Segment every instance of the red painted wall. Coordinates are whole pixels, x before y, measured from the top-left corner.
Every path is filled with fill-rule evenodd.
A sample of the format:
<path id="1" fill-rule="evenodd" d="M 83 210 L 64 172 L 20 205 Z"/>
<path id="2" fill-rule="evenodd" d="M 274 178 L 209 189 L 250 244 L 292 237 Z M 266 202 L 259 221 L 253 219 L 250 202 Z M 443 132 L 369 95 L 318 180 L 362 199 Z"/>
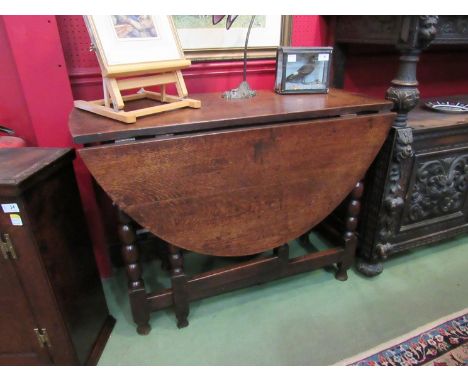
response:
<path id="1" fill-rule="evenodd" d="M 417 76 L 421 98 L 468 93 L 468 76 L 465 68 L 468 61 L 468 51 L 460 49 L 453 49 L 449 52 L 436 47 L 432 47 L 427 51 L 423 52 L 418 65 Z M 356 52 L 351 49 L 347 59 L 345 77 L 345 89 L 380 97 L 384 95 L 392 79 L 395 75 L 398 67 L 399 54 L 395 53 L 368 53 Z"/>
<path id="2" fill-rule="evenodd" d="M 102 95 L 99 69 L 94 53 L 89 52 L 89 38 L 81 16 L 0 16 L 0 78 L 2 85 L 0 89 L 0 123 L 16 130 L 17 134 L 25 139 L 29 145 L 68 147 L 72 145 L 67 122 L 73 99 L 81 98 L 86 99 L 100 98 Z M 223 91 L 238 85 L 241 79 L 242 63 L 234 62 L 201 63 L 193 65 L 185 74 L 189 92 Z M 107 254 L 103 224 L 95 200 L 90 176 L 81 161 L 77 159 L 75 166 L 84 208 L 93 242 L 95 254 L 102 277 L 109 276 L 111 271 Z M 295 46 L 321 45 L 325 34 L 325 25 L 319 16 L 295 16 L 292 40 Z M 249 62 L 248 73 L 249 82 L 257 89 L 273 89 L 275 63 L 273 59 Z"/>
<path id="3" fill-rule="evenodd" d="M 33 146 L 37 144 L 35 133 L 32 127 L 20 80 L 10 46 L 3 19 L 0 17 L 0 82 L 1 86 L 0 91 L 0 125 L 6 126 L 15 130 L 17 135 L 26 140 L 27 144 Z"/>
<path id="4" fill-rule="evenodd" d="M 1 123 L 16 130 L 17 134 L 26 139 L 29 146 L 70 147 L 72 143 L 68 128 L 68 116 L 73 106 L 73 98 L 55 16 L 1 16 L 0 21 L 0 45 L 1 51 L 0 64 L 2 83 L 0 90 L 0 104 Z M 77 160 L 74 164 L 85 214 L 92 239 L 94 252 L 101 275 L 105 277 L 110 275 L 110 264 L 108 259 L 102 224 L 93 194 L 91 178 L 81 161 Z"/>
<path id="5" fill-rule="evenodd" d="M 89 51 L 90 40 L 81 16 L 58 16 L 57 20 L 61 36 L 62 43 L 70 77 L 74 99 L 97 99 L 102 98 L 101 80 L 99 67 L 94 53 Z M 221 92 L 238 86 L 242 78 L 243 63 L 239 61 L 224 61 L 222 62 L 213 62 L 195 63 L 188 69 L 183 71 L 184 77 L 189 93 L 210 92 Z M 316 16 L 293 16 L 292 46 L 323 46 L 326 34 L 326 25 L 322 17 Z M 248 82 L 255 89 L 273 89 L 275 73 L 275 60 L 250 60 L 248 64 Z"/>
<path id="6" fill-rule="evenodd" d="M 1 16 L 0 21 L 0 97 L 0 123 L 12 128 L 31 145 L 54 146 L 70 146 L 71 142 L 68 130 L 67 119 L 74 98 L 93 99 L 102 97 L 99 69 L 94 53 L 89 52 L 89 37 L 80 16 Z M 430 51 L 423 54 L 418 71 L 422 96 L 457 94 L 468 92 L 468 76 L 464 75 L 468 52 L 437 52 Z M 382 97 L 396 71 L 398 57 L 396 53 L 377 53 L 371 52 L 351 54 L 348 59 L 345 80 L 345 89 Z M 242 64 L 238 61 L 224 62 L 197 63 L 184 72 L 189 92 L 223 91 L 238 85 L 242 77 Z M 80 161 L 76 162 L 76 170 L 83 202 L 101 275 L 106 278 L 110 273 L 110 266 L 106 251 L 103 226 L 93 194 L 90 176 Z M 292 46 L 325 46 L 328 40 L 328 26 L 325 18 L 317 16 L 293 16 Z M 272 89 L 275 75 L 275 60 L 255 60 L 248 63 L 248 80 L 255 89 Z"/>

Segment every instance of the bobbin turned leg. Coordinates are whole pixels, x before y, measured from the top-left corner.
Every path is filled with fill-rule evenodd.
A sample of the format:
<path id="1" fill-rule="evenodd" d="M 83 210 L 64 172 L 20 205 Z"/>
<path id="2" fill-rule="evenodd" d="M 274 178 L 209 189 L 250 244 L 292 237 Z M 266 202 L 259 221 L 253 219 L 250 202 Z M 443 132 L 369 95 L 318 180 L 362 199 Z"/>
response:
<path id="1" fill-rule="evenodd" d="M 351 194 L 345 222 L 345 230 L 343 238 L 345 245 L 345 253 L 341 262 L 337 263 L 338 269 L 335 275 L 335 278 L 341 281 L 348 280 L 347 271 L 351 266 L 354 259 L 357 245 L 357 237 L 355 232 L 357 227 L 360 208 L 360 199 L 362 196 L 364 187 L 362 182 L 358 182 L 354 188 Z"/>
<path id="2" fill-rule="evenodd" d="M 187 290 L 187 277 L 184 272 L 183 267 L 183 255 L 180 249 L 173 245 L 169 244 L 169 259 L 171 266 L 171 277 L 174 307 L 178 328 L 182 328 L 188 326 L 188 322 L 187 318 L 189 313 L 189 306 Z"/>
<path id="3" fill-rule="evenodd" d="M 137 326 L 137 332 L 141 335 L 147 335 L 151 330 L 149 323 L 150 314 L 146 298 L 146 292 L 144 282 L 142 278 L 142 271 L 139 262 L 139 253 L 135 242 L 136 236 L 132 221 L 125 213 L 119 210 L 119 225 L 118 230 L 120 239 L 122 243 L 122 255 L 126 268 L 128 280 L 128 292 L 133 319 Z"/>

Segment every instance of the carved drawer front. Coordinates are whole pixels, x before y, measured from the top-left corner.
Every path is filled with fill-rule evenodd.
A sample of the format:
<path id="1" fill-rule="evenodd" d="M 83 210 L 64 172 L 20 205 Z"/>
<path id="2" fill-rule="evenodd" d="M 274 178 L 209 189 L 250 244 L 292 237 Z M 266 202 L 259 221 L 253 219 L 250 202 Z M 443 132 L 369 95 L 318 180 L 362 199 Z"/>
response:
<path id="1" fill-rule="evenodd" d="M 402 231 L 414 228 L 422 227 L 433 224 L 442 223 L 450 224 L 450 219 L 458 223 L 466 221 L 468 162 L 468 148 L 464 148 L 435 153 L 416 154 L 407 194 L 401 229 Z"/>
<path id="2" fill-rule="evenodd" d="M 439 16 L 439 20 L 437 26 L 437 34 L 433 43 L 436 44 L 449 44 L 451 43 L 468 44 L 468 16 L 456 15 L 458 16 Z"/>
<path id="3" fill-rule="evenodd" d="M 402 17 L 388 15 L 374 16 L 368 15 L 370 16 L 342 16 L 338 17 L 335 34 L 337 42 L 357 42 L 386 43 L 393 44 L 397 42 L 400 33 L 402 22 Z"/>

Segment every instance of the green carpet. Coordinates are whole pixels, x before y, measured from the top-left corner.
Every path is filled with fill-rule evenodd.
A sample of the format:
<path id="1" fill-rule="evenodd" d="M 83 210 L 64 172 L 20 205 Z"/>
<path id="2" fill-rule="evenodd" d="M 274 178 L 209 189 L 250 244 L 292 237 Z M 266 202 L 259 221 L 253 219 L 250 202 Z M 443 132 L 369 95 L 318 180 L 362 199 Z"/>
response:
<path id="1" fill-rule="evenodd" d="M 168 310 L 153 313 L 150 322 L 153 329 L 148 336 L 137 336 L 132 320 L 126 293 L 125 270 L 119 269 L 112 278 L 103 281 L 110 310 L 117 322 L 98 365 L 329 365 L 396 337 L 426 323 L 468 307 L 468 236 L 411 251 L 387 261 L 383 273 L 375 278 L 366 278 L 351 269 L 348 281 L 339 283 L 330 272 L 323 269 L 193 302 L 191 308 L 188 327 L 178 330 L 173 312 Z M 147 286 L 168 285 L 168 278 L 159 270 L 159 262 L 145 264 L 145 279 Z M 191 255 L 187 269 L 202 269 L 213 258 Z M 295 243 L 291 243 L 291 252 L 297 255 L 303 250 Z M 315 236 L 313 242 L 323 246 Z"/>

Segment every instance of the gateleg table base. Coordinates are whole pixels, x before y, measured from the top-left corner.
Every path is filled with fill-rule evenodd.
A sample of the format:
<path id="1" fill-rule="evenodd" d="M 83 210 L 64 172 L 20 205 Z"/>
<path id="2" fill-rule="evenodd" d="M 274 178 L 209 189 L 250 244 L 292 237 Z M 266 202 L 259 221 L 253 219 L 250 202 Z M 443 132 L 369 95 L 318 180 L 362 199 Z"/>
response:
<path id="1" fill-rule="evenodd" d="M 348 211 L 345 223 L 345 231 L 342 235 L 340 245 L 330 249 L 309 253 L 303 256 L 289 259 L 289 246 L 285 244 L 274 249 L 272 256 L 247 260 L 239 264 L 223 267 L 191 277 L 187 276 L 184 271 L 184 252 L 175 246 L 168 244 L 170 274 L 172 287 L 152 292 L 146 292 L 144 282 L 142 278 L 142 269 L 136 244 L 133 223 L 126 214 L 120 211 L 120 236 L 123 243 L 122 254 L 127 268 L 129 297 L 134 321 L 137 325 L 137 332 L 141 335 L 146 335 L 150 333 L 151 327 L 149 323 L 150 313 L 171 307 L 175 310 L 178 328 L 188 327 L 189 306 L 190 302 L 242 288 L 263 283 L 336 264 L 337 268 L 335 278 L 341 281 L 347 280 L 347 271 L 351 266 L 355 257 L 357 238 L 355 233 L 360 207 L 360 200 L 363 190 L 362 182 L 358 182 L 350 196 L 348 203 Z M 299 239 L 304 243 L 308 234 L 304 234 Z"/>

